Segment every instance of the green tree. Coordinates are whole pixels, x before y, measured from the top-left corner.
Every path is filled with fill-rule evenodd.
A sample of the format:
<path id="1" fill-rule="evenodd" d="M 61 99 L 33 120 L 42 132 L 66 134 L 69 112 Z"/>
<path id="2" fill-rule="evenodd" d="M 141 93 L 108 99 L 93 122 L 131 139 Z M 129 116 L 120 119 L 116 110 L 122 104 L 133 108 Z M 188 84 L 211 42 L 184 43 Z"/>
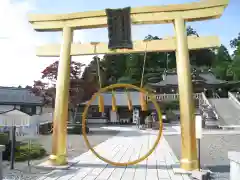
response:
<path id="1" fill-rule="evenodd" d="M 238 81 L 240 80 L 240 55 L 238 55 L 234 57 L 232 64 L 233 79 L 233 80 Z"/>
<path id="2" fill-rule="evenodd" d="M 147 52 L 146 59 L 146 63 L 145 67 L 146 73 L 153 73 L 160 72 L 162 68 L 166 68 L 167 57 L 167 53 L 163 52 Z M 156 36 L 148 35 L 143 39 L 146 40 L 159 40 L 162 39 Z M 144 59 L 144 58 L 145 57 L 141 58 Z"/>
<path id="3" fill-rule="evenodd" d="M 236 56 L 240 55 L 240 32 L 237 37 L 230 41 L 230 45 L 232 49 L 233 47 L 234 51 L 233 56 Z"/>
<path id="4" fill-rule="evenodd" d="M 195 30 L 190 26 L 188 26 L 186 32 L 187 30 L 187 36 L 195 35 L 195 36 L 199 37 L 199 36 L 196 30 Z"/>
<path id="5" fill-rule="evenodd" d="M 89 67 L 86 67 L 83 73 L 82 78 L 83 79 L 88 79 L 88 81 L 93 81 L 100 85 L 101 82 L 101 84 L 103 88 L 107 83 L 107 79 L 104 66 L 103 63 L 103 62 L 99 57 L 95 56 L 94 55 L 93 59 L 88 66 Z M 98 60 L 99 62 L 99 68 L 100 72 L 98 72 Z M 98 81 L 102 81 L 100 82 Z"/>
<path id="6" fill-rule="evenodd" d="M 104 68 L 104 72 L 107 80 L 107 84 L 115 83 L 123 80 L 127 82 L 131 81 L 140 83 L 141 79 L 141 74 L 143 66 L 144 58 L 144 52 L 140 53 L 130 54 L 106 55 L 102 58 L 102 64 Z M 144 78 L 144 82 L 153 82 L 160 81 L 162 72 L 166 69 L 176 69 L 176 57 L 175 52 L 147 52 L 146 55 L 145 73 Z M 190 51 L 190 56 L 191 64 L 198 67 L 201 66 L 207 67 L 211 67 L 215 59 L 215 55 L 212 49 L 202 49 L 198 50 Z M 189 26 L 187 29 L 187 34 L 188 36 L 192 35 L 199 36 L 196 30 Z M 152 35 L 147 35 L 143 40 L 158 40 L 162 38 Z"/>
<path id="7" fill-rule="evenodd" d="M 216 56 L 215 59 L 215 64 L 221 62 L 228 62 L 230 63 L 232 61 L 231 56 L 230 56 L 228 51 L 226 47 L 223 45 L 221 45 L 217 50 Z"/>
<path id="8" fill-rule="evenodd" d="M 105 55 L 102 60 L 102 65 L 104 69 L 105 74 L 107 82 L 106 85 L 112 84 L 117 82 L 117 80 L 121 77 L 125 75 L 126 66 L 127 56 L 128 55 L 122 54 L 118 54 L 116 55 Z"/>
<path id="9" fill-rule="evenodd" d="M 143 62 L 143 56 L 140 54 L 129 54 L 126 62 L 126 67 L 125 76 L 127 76 L 131 78 L 132 79 L 134 79 L 139 82 L 141 81 L 141 77 Z"/>
<path id="10" fill-rule="evenodd" d="M 229 63 L 224 61 L 222 62 L 218 62 L 218 64 L 213 68 L 213 72 L 216 77 L 220 79 L 225 80 L 227 79 L 227 73 L 229 65 Z"/>
<path id="11" fill-rule="evenodd" d="M 231 65 L 232 61 L 228 51 L 226 47 L 223 45 L 222 45 L 218 48 L 217 49 L 213 66 L 214 66 L 213 69 L 214 74 L 220 79 L 227 80 L 232 80 L 233 76 Z"/>
<path id="12" fill-rule="evenodd" d="M 138 85 L 140 83 L 136 80 L 131 78 L 132 77 L 126 76 L 122 76 L 124 77 L 120 77 L 117 82 L 118 83 L 134 84 Z"/>

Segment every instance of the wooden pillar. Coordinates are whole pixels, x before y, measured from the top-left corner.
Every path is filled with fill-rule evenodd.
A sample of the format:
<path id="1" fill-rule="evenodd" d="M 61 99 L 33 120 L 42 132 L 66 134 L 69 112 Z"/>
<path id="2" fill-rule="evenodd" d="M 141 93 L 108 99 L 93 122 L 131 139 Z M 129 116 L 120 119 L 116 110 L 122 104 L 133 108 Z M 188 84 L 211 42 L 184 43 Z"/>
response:
<path id="1" fill-rule="evenodd" d="M 194 170 L 198 168 L 198 164 L 196 144 L 195 125 L 195 121 L 194 108 L 192 85 L 190 68 L 189 53 L 187 41 L 187 37 L 185 23 L 183 18 L 178 18 L 174 21 L 175 26 L 177 49 L 176 55 L 177 59 L 178 86 L 179 92 L 180 109 L 181 129 L 181 167 L 185 170 Z"/>
<path id="2" fill-rule="evenodd" d="M 61 47 L 60 59 L 58 68 L 58 72 L 56 88 L 56 94 L 54 114 L 54 118 L 53 120 L 54 124 L 52 144 L 52 155 L 50 156 L 50 160 L 52 164 L 59 165 L 63 165 L 67 163 L 66 156 L 66 150 L 67 132 L 68 108 L 69 89 L 70 77 L 70 68 L 71 60 L 70 53 L 72 40 L 73 36 L 73 32 L 71 28 L 69 27 L 64 27 L 63 30 L 63 41 Z"/>

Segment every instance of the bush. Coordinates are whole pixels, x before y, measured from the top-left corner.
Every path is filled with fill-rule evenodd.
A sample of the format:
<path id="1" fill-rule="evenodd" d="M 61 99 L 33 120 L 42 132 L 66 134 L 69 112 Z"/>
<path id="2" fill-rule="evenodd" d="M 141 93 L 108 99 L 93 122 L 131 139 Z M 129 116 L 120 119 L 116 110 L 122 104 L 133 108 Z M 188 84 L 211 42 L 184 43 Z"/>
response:
<path id="1" fill-rule="evenodd" d="M 82 124 L 68 124 L 67 128 L 68 134 L 82 134 Z M 86 129 L 85 127 L 86 130 L 86 133 L 89 133 L 89 129 L 86 125 Z"/>
<path id="2" fill-rule="evenodd" d="M 16 148 L 15 157 L 15 161 L 25 161 L 29 159 L 29 160 L 38 159 L 44 157 L 46 155 L 46 151 L 41 145 L 37 144 L 31 144 L 31 148 L 29 150 L 28 144 L 22 144 Z"/>
<path id="3" fill-rule="evenodd" d="M 169 110 L 179 109 L 179 101 L 173 101 L 169 102 L 166 102 L 165 105 L 165 109 L 166 111 Z"/>
<path id="4" fill-rule="evenodd" d="M 9 140 L 9 138 L 8 133 L 0 133 L 0 143 L 1 145 L 5 145 L 8 144 Z"/>

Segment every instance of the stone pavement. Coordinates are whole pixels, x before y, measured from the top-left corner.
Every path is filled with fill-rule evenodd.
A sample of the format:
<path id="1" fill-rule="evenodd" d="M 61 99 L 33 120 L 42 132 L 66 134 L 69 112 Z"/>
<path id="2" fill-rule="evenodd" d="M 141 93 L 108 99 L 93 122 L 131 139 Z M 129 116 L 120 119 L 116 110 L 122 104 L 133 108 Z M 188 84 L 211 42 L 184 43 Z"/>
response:
<path id="1" fill-rule="evenodd" d="M 61 169 L 54 170 L 50 173 L 41 177 L 37 180 L 121 180 L 183 180 L 191 180 L 187 175 L 174 175 L 172 167 L 179 163 L 179 162 L 164 137 L 162 137 L 160 143 L 152 154 L 149 158 L 140 163 L 136 165 L 124 167 L 118 167 L 109 165 L 104 162 L 100 160 L 96 157 L 89 151 L 73 159 L 74 164 L 69 168 L 65 170 L 59 170 Z M 116 137 L 111 138 L 95 147 L 95 150 L 101 154 L 104 157 L 116 162 L 125 162 L 130 160 L 134 160 L 143 155 L 149 150 L 155 141 L 157 132 L 148 130 L 143 131 L 130 129 L 128 130 L 126 129 L 118 134 Z"/>

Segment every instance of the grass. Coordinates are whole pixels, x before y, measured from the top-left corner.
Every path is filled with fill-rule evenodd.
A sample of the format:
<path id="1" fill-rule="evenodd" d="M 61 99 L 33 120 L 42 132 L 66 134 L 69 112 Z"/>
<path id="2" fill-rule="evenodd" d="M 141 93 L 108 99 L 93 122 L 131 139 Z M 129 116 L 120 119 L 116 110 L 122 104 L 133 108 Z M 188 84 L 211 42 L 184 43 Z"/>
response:
<path id="1" fill-rule="evenodd" d="M 42 158 L 46 156 L 46 151 L 41 145 L 37 144 L 31 144 L 30 149 L 29 148 L 28 144 L 22 144 L 16 148 L 15 156 L 15 160 L 19 162 L 20 161 L 24 161 L 38 159 Z"/>
<path id="2" fill-rule="evenodd" d="M 30 149 L 29 148 L 28 143 L 26 143 L 16 142 L 15 160 L 19 162 L 20 161 L 24 161 L 38 159 L 42 158 L 46 156 L 46 151 L 40 144 L 34 143 L 31 144 Z M 9 137 L 7 133 L 0 133 L 0 144 L 5 145 L 7 145 L 9 142 Z M 9 155 L 7 156 L 10 156 L 10 152 Z M 11 158 L 9 157 L 8 157 L 9 159 Z"/>

